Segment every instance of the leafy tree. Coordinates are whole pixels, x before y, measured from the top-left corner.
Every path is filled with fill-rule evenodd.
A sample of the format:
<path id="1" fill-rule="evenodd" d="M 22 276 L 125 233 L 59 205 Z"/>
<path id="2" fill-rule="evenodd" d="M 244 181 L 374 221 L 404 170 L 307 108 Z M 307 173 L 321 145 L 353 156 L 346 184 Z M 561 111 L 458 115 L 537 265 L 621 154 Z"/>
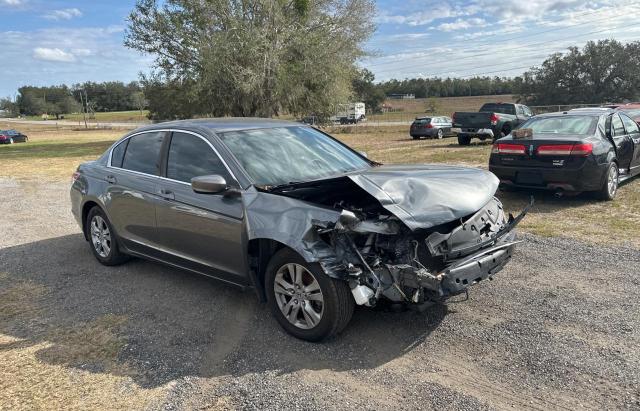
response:
<path id="1" fill-rule="evenodd" d="M 156 55 L 154 80 L 146 83 L 145 90 L 153 116 L 161 117 L 155 109 L 162 106 L 153 101 L 156 97 L 173 94 L 176 86 L 189 97 L 180 98 L 187 106 L 165 116 L 182 118 L 185 114 L 252 116 L 272 116 L 284 110 L 293 114 L 315 113 L 319 115 L 326 114 L 338 103 L 346 101 L 350 95 L 356 60 L 366 55 L 363 45 L 374 31 L 374 0 L 257 0 L 249 2 L 242 0 L 138 0 L 130 16 L 125 42 L 128 47 Z M 162 87 L 158 80 L 165 82 L 167 87 Z M 191 100 L 200 102 L 195 107 Z"/>
<path id="2" fill-rule="evenodd" d="M 18 97 L 16 103 L 19 109 L 20 113 L 28 115 L 38 115 L 45 114 L 54 115 L 57 119 L 62 114 L 74 112 L 79 110 L 79 105 L 73 97 L 69 88 L 64 86 L 44 87 L 39 87 L 25 86 L 20 88 Z"/>
<path id="3" fill-rule="evenodd" d="M 0 101 L 0 110 L 5 111 L 8 115 L 13 116 L 17 116 L 19 113 L 18 105 L 9 98 L 1 98 Z"/>
<path id="4" fill-rule="evenodd" d="M 375 77 L 373 73 L 366 69 L 359 70 L 352 82 L 352 86 L 354 94 L 356 100 L 364 102 L 367 108 L 373 112 L 379 112 L 382 104 L 386 97 L 383 90 L 374 84 Z"/>
<path id="5" fill-rule="evenodd" d="M 614 40 L 603 40 L 596 42 L 590 41 L 581 49 L 571 46 L 566 54 L 556 53 L 548 57 L 541 65 L 526 72 L 517 84 L 517 91 L 523 99 L 532 104 L 544 105 L 549 104 L 578 104 L 612 102 L 628 100 L 637 100 L 640 96 L 640 72 L 636 69 L 640 64 L 640 41 L 624 44 Z"/>
<path id="6" fill-rule="evenodd" d="M 144 109 L 148 106 L 148 102 L 143 91 L 138 91 L 137 92 L 133 92 L 130 97 L 131 101 L 131 104 L 139 110 L 142 115 Z"/>

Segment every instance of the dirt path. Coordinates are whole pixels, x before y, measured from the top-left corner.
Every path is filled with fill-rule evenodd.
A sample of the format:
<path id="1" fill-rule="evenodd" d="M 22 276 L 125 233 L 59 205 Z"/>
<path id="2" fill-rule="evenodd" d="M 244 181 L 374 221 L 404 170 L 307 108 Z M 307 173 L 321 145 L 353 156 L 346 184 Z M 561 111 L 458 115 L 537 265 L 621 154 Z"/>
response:
<path id="1" fill-rule="evenodd" d="M 157 264 L 137 260 L 113 269 L 96 263 L 70 214 L 66 183 L 21 182 L 0 179 L 2 209 L 16 210 L 0 218 L 0 365 L 0 408 L 25 409 L 41 408 L 188 409 L 264 408 L 269 409 L 578 409 L 640 408 L 640 251 L 628 248 L 616 250 L 570 240 L 525 236 L 511 264 L 493 281 L 475 287 L 468 301 L 437 307 L 426 313 L 358 310 L 342 336 L 321 345 L 298 341 L 285 334 L 253 294 Z"/>

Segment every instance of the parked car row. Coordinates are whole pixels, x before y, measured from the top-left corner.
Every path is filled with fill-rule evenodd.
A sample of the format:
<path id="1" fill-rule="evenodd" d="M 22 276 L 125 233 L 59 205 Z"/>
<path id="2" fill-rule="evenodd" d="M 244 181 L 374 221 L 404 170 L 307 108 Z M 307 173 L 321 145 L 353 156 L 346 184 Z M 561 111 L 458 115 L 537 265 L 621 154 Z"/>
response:
<path id="1" fill-rule="evenodd" d="M 28 136 L 24 135 L 16 130 L 12 129 L 10 130 L 0 130 L 0 144 L 11 144 L 21 142 L 28 142 Z"/>
<path id="2" fill-rule="evenodd" d="M 206 119 L 172 122 L 148 126 L 125 135 L 96 160 L 79 165 L 70 190 L 72 211 L 96 259 L 106 266 L 122 264 L 133 256 L 153 260 L 254 290 L 260 300 L 266 301 L 278 323 L 289 333 L 301 339 L 317 341 L 339 333 L 348 323 L 356 305 L 369 307 L 385 303 L 421 310 L 468 291 L 475 284 L 494 277 L 511 260 L 517 243 L 514 228 L 524 217 L 532 202 L 517 216 L 507 215 L 495 194 L 500 185 L 561 191 L 595 191 L 602 199 L 613 200 L 620 181 L 640 173 L 640 128 L 626 112 L 617 108 L 580 109 L 536 116 L 520 105 L 498 103 L 485 107 L 481 114 L 459 113 L 472 136 L 495 139 L 487 170 L 443 165 L 381 165 L 325 133 L 308 125 L 265 119 Z M 418 118 L 412 130 L 415 136 L 441 137 L 455 125 L 444 116 Z"/>
<path id="3" fill-rule="evenodd" d="M 457 135 L 459 145 L 469 145 L 472 137 L 482 140 L 492 139 L 494 143 L 489 161 L 489 168 L 500 180 L 502 189 L 515 188 L 554 190 L 559 197 L 568 192 L 594 192 L 600 199 L 611 200 L 615 197 L 619 183 L 640 174 L 640 104 L 612 104 L 594 108 L 580 108 L 562 112 L 534 116 L 530 108 L 524 105 L 512 103 L 486 103 L 476 112 L 455 112 L 450 123 L 446 117 L 419 117 L 411 124 L 409 135 L 416 140 L 423 136 L 441 138 L 453 128 L 459 129 Z"/>

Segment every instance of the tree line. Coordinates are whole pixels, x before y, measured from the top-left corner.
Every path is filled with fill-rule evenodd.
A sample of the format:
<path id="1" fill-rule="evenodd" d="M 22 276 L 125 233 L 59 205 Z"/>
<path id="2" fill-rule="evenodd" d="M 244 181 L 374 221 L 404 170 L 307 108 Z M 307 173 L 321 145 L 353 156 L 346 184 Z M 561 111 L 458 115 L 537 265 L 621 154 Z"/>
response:
<path id="1" fill-rule="evenodd" d="M 476 96 L 485 95 L 514 94 L 517 80 L 513 78 L 495 77 L 475 77 L 467 79 L 455 78 L 417 78 L 400 80 L 394 79 L 382 82 L 376 85 L 387 97 L 396 94 L 413 94 L 417 98 L 446 97 Z"/>
<path id="2" fill-rule="evenodd" d="M 137 82 L 126 83 L 115 81 L 109 82 L 87 82 L 70 86 L 63 85 L 43 87 L 29 86 L 20 87 L 15 102 L 8 99 L 0 99 L 0 109 L 6 110 L 15 115 L 38 115 L 47 114 L 51 116 L 59 117 L 64 114 L 85 111 L 92 112 L 100 112 L 142 110 L 146 107 L 147 103 L 142 86 Z"/>

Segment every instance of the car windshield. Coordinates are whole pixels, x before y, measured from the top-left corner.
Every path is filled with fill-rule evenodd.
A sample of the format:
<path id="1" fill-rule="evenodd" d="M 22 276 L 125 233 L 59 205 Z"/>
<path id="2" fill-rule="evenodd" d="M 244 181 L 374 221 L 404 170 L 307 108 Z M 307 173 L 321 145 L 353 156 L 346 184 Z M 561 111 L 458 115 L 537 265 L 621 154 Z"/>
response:
<path id="1" fill-rule="evenodd" d="M 533 118 L 524 123 L 520 128 L 525 128 L 532 129 L 534 134 L 544 134 L 577 134 L 579 135 L 594 134 L 598 118 L 590 116 L 563 116 L 561 117 L 546 117 Z"/>
<path id="2" fill-rule="evenodd" d="M 220 134 L 222 140 L 256 184 L 262 186 L 272 186 L 314 180 L 371 167 L 370 163 L 353 151 L 322 133 L 310 127 L 283 127 L 229 132 Z"/>

